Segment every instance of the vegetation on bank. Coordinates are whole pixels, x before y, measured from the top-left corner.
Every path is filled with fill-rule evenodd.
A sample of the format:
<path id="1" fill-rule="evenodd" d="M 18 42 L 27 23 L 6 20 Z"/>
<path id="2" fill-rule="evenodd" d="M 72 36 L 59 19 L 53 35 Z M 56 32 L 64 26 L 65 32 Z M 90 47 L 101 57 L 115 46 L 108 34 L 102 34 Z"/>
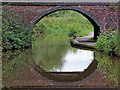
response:
<path id="1" fill-rule="evenodd" d="M 111 29 L 109 30 L 105 32 L 106 31 L 101 31 L 100 36 L 99 35 L 96 43 L 95 46 L 96 49 L 104 52 L 110 55 L 115 55 L 120 56 L 120 35 L 116 29 L 116 31 L 112 31 Z"/>
<path id="2" fill-rule="evenodd" d="M 49 40 L 51 39 L 55 39 L 57 40 L 62 39 L 62 40 L 78 37 L 87 36 L 90 32 L 94 30 L 94 29 L 93 25 L 89 22 L 89 20 L 79 13 L 74 11 L 68 10 L 60 10 L 62 11 L 57 11 L 48 15 L 49 16 L 44 17 L 41 21 L 37 23 L 34 29 L 34 32 L 42 31 L 40 32 L 44 33 L 44 37 L 43 35 L 44 40 L 49 39 Z"/>
<path id="3" fill-rule="evenodd" d="M 4 50 L 15 49 L 19 49 L 27 47 L 29 47 L 32 39 L 31 37 L 31 33 L 30 28 L 25 28 L 23 23 L 18 22 L 20 17 L 19 15 L 15 14 L 12 10 L 12 9 L 7 8 L 9 7 L 5 7 L 3 8 L 2 17 L 2 49 Z M 5 10 L 6 8 L 7 10 L 7 11 Z"/>
<path id="4" fill-rule="evenodd" d="M 112 29 L 111 29 L 107 31 L 101 31 L 100 36 L 98 36 L 97 43 L 96 41 L 95 47 L 98 51 L 95 52 L 95 59 L 98 60 L 99 64 L 98 62 L 99 71 L 100 69 L 101 71 L 102 72 L 104 76 L 103 78 L 107 78 L 110 82 L 111 86 L 112 85 L 116 84 L 117 85 L 119 84 L 119 80 L 118 79 L 120 75 L 119 73 L 120 61 L 119 62 L 120 58 L 117 56 L 120 56 L 120 35 L 118 31 L 116 30 L 117 31 L 112 31 Z M 102 53 L 100 52 L 99 51 L 102 51 Z"/>

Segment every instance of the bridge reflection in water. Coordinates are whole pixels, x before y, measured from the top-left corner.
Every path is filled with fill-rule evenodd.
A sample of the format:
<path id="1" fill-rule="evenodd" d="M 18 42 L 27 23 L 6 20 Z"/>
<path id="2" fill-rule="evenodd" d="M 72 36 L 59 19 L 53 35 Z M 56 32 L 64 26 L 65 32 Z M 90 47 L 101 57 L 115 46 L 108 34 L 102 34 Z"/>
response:
<path id="1" fill-rule="evenodd" d="M 17 87 L 17 86 L 21 87 L 25 86 L 30 87 L 50 87 L 98 87 L 114 87 L 118 86 L 119 82 L 118 80 L 120 72 L 119 73 L 120 62 L 120 58 L 113 57 L 107 56 L 104 55 L 99 52 L 95 52 L 91 51 L 82 50 L 78 48 L 75 48 L 71 47 L 69 43 L 62 43 L 62 40 L 59 44 L 59 42 L 44 42 L 41 44 L 35 43 L 32 48 L 33 49 L 29 49 L 21 51 L 14 51 L 10 52 L 10 51 L 3 53 L 3 83 L 4 87 Z M 77 59 L 72 61 L 70 66 L 75 68 L 74 70 L 70 68 L 69 70 L 63 68 L 67 68 L 63 65 L 67 65 L 67 63 L 72 57 Z M 82 59 L 86 65 L 81 68 Z M 77 69 L 74 63 L 75 62 L 77 66 L 78 63 Z M 108 63 L 107 64 L 103 62 L 101 61 L 105 61 Z M 69 56 L 68 59 L 64 57 Z M 107 60 L 103 60 L 103 59 L 107 59 Z M 78 59 L 78 61 L 75 60 Z M 110 65 L 110 66 L 107 65 L 111 64 Z M 84 58 L 81 57 L 86 57 Z M 95 59 L 100 59 L 98 60 Z M 109 61 L 110 58 L 110 63 Z"/>
<path id="2" fill-rule="evenodd" d="M 34 45 L 32 50 L 34 65 L 33 63 L 34 70 L 38 72 L 42 75 L 52 80 L 58 81 L 62 81 L 66 82 L 82 80 L 84 78 L 88 76 L 97 68 L 97 61 L 92 59 L 94 59 L 94 52 L 92 51 L 78 49 L 70 47 L 69 43 L 68 43 L 61 41 L 60 43 L 58 42 L 51 42 L 53 43 L 46 41 L 48 42 L 40 42 L 45 44 L 38 45 Z M 40 53 L 37 52 L 40 51 Z M 86 54 L 86 58 L 85 56 Z"/>

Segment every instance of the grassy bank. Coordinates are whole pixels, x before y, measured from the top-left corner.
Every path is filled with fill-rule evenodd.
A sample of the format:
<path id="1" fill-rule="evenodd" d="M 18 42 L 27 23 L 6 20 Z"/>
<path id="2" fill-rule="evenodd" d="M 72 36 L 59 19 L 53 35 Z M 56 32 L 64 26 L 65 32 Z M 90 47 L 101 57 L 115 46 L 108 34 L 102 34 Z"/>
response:
<path id="1" fill-rule="evenodd" d="M 50 14 L 42 19 L 41 21 L 37 23 L 35 29 L 34 27 L 34 32 L 40 32 L 44 33 L 44 39 L 67 39 L 71 37 L 82 37 L 88 35 L 89 33 L 90 32 L 94 30 L 93 26 L 91 24 L 87 18 L 86 18 L 82 15 L 77 12 L 68 10 L 62 10 L 60 11 L 55 12 L 51 14 Z"/>

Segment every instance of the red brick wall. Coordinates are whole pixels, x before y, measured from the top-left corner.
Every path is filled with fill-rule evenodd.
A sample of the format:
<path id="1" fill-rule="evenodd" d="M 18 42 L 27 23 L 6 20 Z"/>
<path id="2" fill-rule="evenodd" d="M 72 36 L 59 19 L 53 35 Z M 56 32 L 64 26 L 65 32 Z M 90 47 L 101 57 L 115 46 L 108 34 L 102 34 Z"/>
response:
<path id="1" fill-rule="evenodd" d="M 117 16 L 118 12 L 118 7 L 116 6 L 102 6 L 96 5 L 98 6 L 76 6 L 82 8 L 86 11 L 87 11 L 96 18 L 99 22 L 101 26 L 101 30 L 102 29 L 106 30 L 111 28 L 115 30 L 116 29 L 118 29 L 118 20 Z M 22 14 L 22 17 L 17 20 L 19 20 L 23 22 L 27 25 L 29 25 L 32 20 L 36 17 L 40 15 L 42 13 L 52 8 L 55 8 L 55 6 L 8 6 L 13 9 L 13 11 L 20 15 L 21 16 Z"/>
<path id="2" fill-rule="evenodd" d="M 118 11 L 117 6 L 89 6 L 85 7 L 87 6 L 82 6 L 82 8 L 83 8 L 89 12 L 100 22 L 101 26 L 102 29 L 106 30 L 111 28 L 116 29 L 118 28 L 118 24 L 117 13 L 117 9 Z"/>

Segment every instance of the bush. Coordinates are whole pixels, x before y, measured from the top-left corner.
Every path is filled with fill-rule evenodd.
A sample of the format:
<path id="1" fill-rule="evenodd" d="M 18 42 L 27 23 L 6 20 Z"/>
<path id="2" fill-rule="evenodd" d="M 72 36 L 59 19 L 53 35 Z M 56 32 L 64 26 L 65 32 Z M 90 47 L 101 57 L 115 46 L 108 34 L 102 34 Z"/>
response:
<path id="1" fill-rule="evenodd" d="M 16 14 L 11 10 L 8 11 L 10 12 L 3 11 L 3 12 L 2 16 L 3 15 L 2 30 L 2 49 L 5 50 L 14 49 L 18 49 L 28 47 L 30 46 L 32 38 L 31 37 L 31 30 L 29 28 L 25 28 L 24 26 L 25 25 L 17 21 L 19 20 L 16 19 L 20 18 L 20 16 Z"/>
<path id="2" fill-rule="evenodd" d="M 76 38 L 76 33 L 78 33 L 74 30 L 71 30 L 66 34 L 70 37 Z"/>
<path id="3" fill-rule="evenodd" d="M 115 54 L 120 55 L 119 52 L 120 54 L 120 45 L 119 47 L 120 43 L 120 40 L 119 39 L 120 35 L 117 34 L 117 30 L 116 32 L 111 30 L 106 31 L 108 32 L 102 31 L 101 32 L 100 36 L 96 37 L 98 38 L 96 43 L 95 46 L 96 49 L 104 52 L 110 54 Z"/>

